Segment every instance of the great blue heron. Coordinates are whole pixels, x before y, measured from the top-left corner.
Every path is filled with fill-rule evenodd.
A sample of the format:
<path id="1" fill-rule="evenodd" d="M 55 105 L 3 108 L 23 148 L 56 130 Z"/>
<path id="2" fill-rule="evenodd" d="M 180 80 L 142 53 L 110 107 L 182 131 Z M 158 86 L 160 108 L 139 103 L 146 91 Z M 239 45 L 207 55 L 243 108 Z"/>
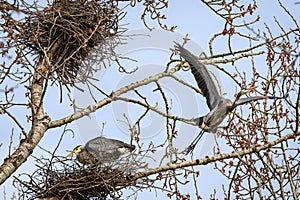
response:
<path id="1" fill-rule="evenodd" d="M 190 65 L 192 73 L 197 83 L 205 98 L 210 111 L 207 115 L 199 117 L 194 119 L 196 124 L 202 129 L 197 136 L 188 147 L 186 153 L 187 154 L 192 152 L 204 133 L 205 132 L 216 133 L 219 125 L 225 118 L 229 112 L 231 112 L 236 106 L 244 104 L 253 101 L 264 99 L 279 99 L 286 98 L 287 95 L 283 97 L 267 96 L 258 96 L 242 98 L 240 97 L 250 90 L 243 90 L 237 94 L 236 98 L 233 102 L 228 99 L 223 97 L 217 87 L 218 87 L 213 80 L 210 73 L 207 69 L 205 65 L 200 62 L 196 56 L 186 49 L 181 45 L 175 42 L 175 50 L 179 52 L 180 56 Z"/>
<path id="2" fill-rule="evenodd" d="M 87 142 L 85 146 L 80 145 L 74 148 L 74 150 L 65 157 L 73 156 L 71 155 L 76 154 L 78 154 L 76 158 L 80 163 L 85 164 L 96 164 L 110 162 L 114 161 L 124 154 L 132 151 L 136 148 L 134 147 L 136 146 L 128 144 L 118 140 L 106 138 L 104 137 L 97 137 Z"/>

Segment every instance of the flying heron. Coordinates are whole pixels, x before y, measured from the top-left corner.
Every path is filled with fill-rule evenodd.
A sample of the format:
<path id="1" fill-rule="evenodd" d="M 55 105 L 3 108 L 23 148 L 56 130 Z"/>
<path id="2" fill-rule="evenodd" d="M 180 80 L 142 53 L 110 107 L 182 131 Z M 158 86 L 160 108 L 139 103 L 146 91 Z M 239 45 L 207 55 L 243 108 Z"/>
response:
<path id="1" fill-rule="evenodd" d="M 78 154 L 76 158 L 80 163 L 85 164 L 96 164 L 110 162 L 114 161 L 124 154 L 132 151 L 136 148 L 134 147 L 136 146 L 128 144 L 118 140 L 106 138 L 101 136 L 102 137 L 97 137 L 87 142 L 85 146 L 80 145 L 74 148 L 74 150 L 65 157 L 73 156 L 71 155 L 76 154 Z"/>
<path id="2" fill-rule="evenodd" d="M 208 114 L 194 119 L 196 124 L 202 129 L 200 132 L 192 142 L 187 148 L 186 154 L 191 153 L 205 132 L 216 133 L 218 128 L 218 127 L 228 114 L 236 107 L 243 104 L 253 101 L 264 99 L 285 99 L 288 95 L 283 96 L 285 97 L 267 96 L 258 96 L 242 98 L 240 97 L 250 90 L 243 90 L 238 93 L 234 102 L 228 99 L 223 97 L 218 89 L 218 87 L 213 80 L 210 73 L 204 64 L 201 63 L 196 56 L 186 49 L 181 45 L 175 42 L 175 50 L 179 52 L 179 54 L 190 66 L 193 75 L 199 87 L 203 94 L 206 99 L 206 102 L 210 110 Z"/>

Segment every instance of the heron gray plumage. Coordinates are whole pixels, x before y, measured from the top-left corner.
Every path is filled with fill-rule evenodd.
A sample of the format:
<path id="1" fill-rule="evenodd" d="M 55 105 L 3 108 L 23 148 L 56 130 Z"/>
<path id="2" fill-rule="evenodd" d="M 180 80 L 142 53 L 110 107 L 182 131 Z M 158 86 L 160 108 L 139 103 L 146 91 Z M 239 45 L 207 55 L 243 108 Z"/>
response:
<path id="1" fill-rule="evenodd" d="M 74 150 L 65 157 L 68 157 L 77 154 L 76 158 L 80 163 L 85 164 L 92 164 L 105 163 L 114 161 L 120 157 L 122 155 L 135 149 L 135 145 L 128 144 L 118 140 L 106 138 L 101 136 L 102 137 L 97 137 L 87 142 L 85 146 L 80 145 L 74 148 Z"/>
<path id="2" fill-rule="evenodd" d="M 250 90 L 243 90 L 237 94 L 236 98 L 233 102 L 229 99 L 223 97 L 218 88 L 206 66 L 200 62 L 198 58 L 189 51 L 179 44 L 175 42 L 175 50 L 178 51 L 180 56 L 190 65 L 191 71 L 196 81 L 198 86 L 202 92 L 204 97 L 206 98 L 206 102 L 210 110 L 209 114 L 194 119 L 196 124 L 202 129 L 197 136 L 187 148 L 187 154 L 192 152 L 204 133 L 205 132 L 209 132 L 213 133 L 217 132 L 218 127 L 230 112 L 236 107 L 252 101 L 255 101 L 263 99 L 282 99 L 287 97 L 287 94 L 283 97 L 269 96 L 258 96 L 242 98 L 240 97 Z"/>

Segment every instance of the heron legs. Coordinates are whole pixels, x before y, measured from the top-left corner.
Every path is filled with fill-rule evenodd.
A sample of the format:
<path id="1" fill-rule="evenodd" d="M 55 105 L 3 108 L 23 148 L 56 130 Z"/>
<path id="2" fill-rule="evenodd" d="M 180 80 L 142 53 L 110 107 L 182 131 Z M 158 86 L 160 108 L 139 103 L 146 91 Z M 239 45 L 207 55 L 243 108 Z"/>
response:
<path id="1" fill-rule="evenodd" d="M 188 155 L 186 154 L 192 153 L 196 145 L 199 141 L 203 135 L 205 131 L 203 130 L 201 130 L 199 134 L 197 136 L 187 148 L 187 150 L 185 154 Z"/>

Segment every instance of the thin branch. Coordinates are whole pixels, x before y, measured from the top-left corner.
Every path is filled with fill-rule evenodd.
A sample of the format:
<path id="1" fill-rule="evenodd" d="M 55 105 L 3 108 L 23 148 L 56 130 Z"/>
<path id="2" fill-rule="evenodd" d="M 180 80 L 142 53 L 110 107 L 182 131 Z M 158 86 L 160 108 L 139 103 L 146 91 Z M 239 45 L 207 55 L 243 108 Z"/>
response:
<path id="1" fill-rule="evenodd" d="M 15 122 L 20 129 L 25 138 L 27 137 L 27 133 L 24 128 L 14 115 L 12 115 L 9 111 L 8 113 L 7 109 L 3 109 L 8 116 Z"/>
<path id="2" fill-rule="evenodd" d="M 170 76 L 171 75 L 180 69 L 180 65 L 176 65 L 175 67 L 165 72 L 160 73 L 142 80 L 123 87 L 118 90 L 114 92 L 108 97 L 105 98 L 93 105 L 91 105 L 73 114 L 58 120 L 52 121 L 49 126 L 49 128 L 53 128 L 61 126 L 83 117 L 84 116 L 88 115 L 93 112 L 94 112 L 98 109 L 118 99 L 121 95 L 125 93 L 141 86 L 146 85 L 152 82 L 154 82 L 164 77 Z"/>
<path id="3" fill-rule="evenodd" d="M 136 180 L 145 177 L 162 172 L 169 171 L 167 170 L 172 170 L 181 169 L 187 167 L 199 165 L 204 165 L 218 161 L 219 161 L 231 158 L 235 158 L 254 153 L 255 152 L 260 152 L 260 151 L 268 149 L 278 144 L 290 139 L 294 139 L 296 136 L 300 136 L 300 132 L 296 132 L 298 133 L 291 133 L 285 136 L 279 138 L 275 140 L 264 145 L 262 145 L 255 147 L 250 148 L 250 149 L 238 152 L 234 152 L 229 154 L 221 154 L 217 156 L 208 157 L 204 159 L 198 159 L 190 161 L 179 163 L 173 164 L 169 164 L 165 166 L 160 167 L 148 170 L 144 172 L 140 172 L 132 176 L 132 180 Z"/>

